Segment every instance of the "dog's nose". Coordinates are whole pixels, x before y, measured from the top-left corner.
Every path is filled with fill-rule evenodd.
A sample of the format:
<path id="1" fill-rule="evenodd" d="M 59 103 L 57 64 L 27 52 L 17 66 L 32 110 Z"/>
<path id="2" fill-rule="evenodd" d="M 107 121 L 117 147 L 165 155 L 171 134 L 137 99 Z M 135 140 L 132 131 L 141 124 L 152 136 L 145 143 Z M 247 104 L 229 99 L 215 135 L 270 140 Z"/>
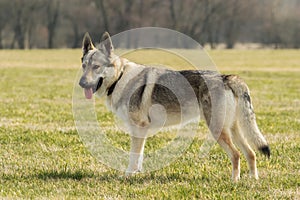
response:
<path id="1" fill-rule="evenodd" d="M 87 86 L 87 81 L 86 77 L 81 77 L 80 82 L 79 80 L 79 85 L 83 88 L 85 88 L 86 84 Z"/>

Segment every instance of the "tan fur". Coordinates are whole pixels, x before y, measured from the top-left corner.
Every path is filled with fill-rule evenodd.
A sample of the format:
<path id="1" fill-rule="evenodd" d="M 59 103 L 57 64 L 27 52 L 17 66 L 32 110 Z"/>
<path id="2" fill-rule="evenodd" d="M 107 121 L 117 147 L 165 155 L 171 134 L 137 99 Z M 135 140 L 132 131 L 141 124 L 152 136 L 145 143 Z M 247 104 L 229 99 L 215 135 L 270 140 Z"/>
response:
<path id="1" fill-rule="evenodd" d="M 89 37 L 85 36 L 83 44 L 83 64 L 87 66 L 80 81 L 80 85 L 84 88 L 98 87 L 94 92 L 100 96 L 107 96 L 107 105 L 110 110 L 124 122 L 131 134 L 131 146 L 129 163 L 126 174 L 130 175 L 142 170 L 143 154 L 146 138 L 149 137 L 149 132 L 158 130 L 162 127 L 188 123 L 194 120 L 198 120 L 200 115 L 204 118 L 213 136 L 228 155 L 232 164 L 232 180 L 237 182 L 240 178 L 240 154 L 235 145 L 240 148 L 242 152 L 245 156 L 252 176 L 257 179 L 258 175 L 256 165 L 256 156 L 249 143 L 269 156 L 270 152 L 269 146 L 257 126 L 255 116 L 251 102 L 250 93 L 249 89 L 245 82 L 235 75 L 222 75 L 214 71 L 203 71 L 189 70 L 177 71 L 148 67 L 131 62 L 114 54 L 111 40 L 108 33 L 104 33 L 105 43 L 100 45 L 99 51 L 94 48 Z M 181 92 L 182 104 L 175 98 L 173 93 L 160 86 L 162 83 L 174 86 L 174 90 Z M 101 65 L 97 71 L 93 70 L 94 61 L 97 65 Z M 107 94 L 113 84 L 115 86 L 113 92 Z M 100 87 L 97 86 L 101 83 Z"/>
<path id="2" fill-rule="evenodd" d="M 219 138 L 217 141 L 219 144 L 225 151 L 228 155 L 231 161 L 232 165 L 232 180 L 234 181 L 238 181 L 240 178 L 240 155 L 238 151 L 232 142 L 231 137 L 231 133 L 229 129 L 225 130 L 223 129 Z"/>

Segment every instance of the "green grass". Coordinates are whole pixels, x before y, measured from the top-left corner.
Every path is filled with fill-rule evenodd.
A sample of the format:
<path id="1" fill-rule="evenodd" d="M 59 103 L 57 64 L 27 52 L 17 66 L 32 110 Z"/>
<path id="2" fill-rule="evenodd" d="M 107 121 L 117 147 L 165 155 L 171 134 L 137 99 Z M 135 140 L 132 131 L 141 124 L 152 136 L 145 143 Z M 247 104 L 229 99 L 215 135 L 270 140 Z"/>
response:
<path id="1" fill-rule="evenodd" d="M 55 199 L 60 198 L 141 199 L 276 199 L 300 199 L 300 193 L 300 95 L 300 51 L 289 50 L 225 51 L 209 51 L 211 56 L 217 65 L 219 70 L 225 73 L 236 73 L 246 80 L 250 88 L 259 126 L 269 142 L 272 150 L 272 156 L 270 160 L 257 153 L 257 157 L 260 179 L 257 181 L 249 178 L 245 158 L 241 162 L 241 180 L 237 183 L 230 182 L 231 165 L 226 155 L 216 144 L 205 159 L 199 157 L 202 141 L 201 137 L 197 137 L 184 155 L 175 162 L 161 170 L 140 174 L 131 178 L 125 179 L 123 173 L 109 168 L 98 162 L 87 150 L 80 140 L 74 124 L 72 110 L 72 94 L 74 81 L 80 66 L 80 50 L 35 50 L 33 51 L 0 51 L 0 72 L 1 76 L 0 93 L 0 198 L 46 198 Z M 129 140 L 128 136 L 120 132 L 110 131 L 108 135 L 114 146 L 128 150 Z M 159 147 L 172 138 L 172 133 L 165 136 L 161 134 L 150 139 L 145 151 L 150 151 Z M 98 100 L 99 105 L 98 120 L 109 127 L 113 118 L 112 114 L 101 112 L 105 109 Z M 170 65 L 174 64 L 171 59 L 164 58 Z M 200 126 L 200 132 L 205 132 L 207 128 Z M 136 60 L 142 62 L 142 56 Z"/>

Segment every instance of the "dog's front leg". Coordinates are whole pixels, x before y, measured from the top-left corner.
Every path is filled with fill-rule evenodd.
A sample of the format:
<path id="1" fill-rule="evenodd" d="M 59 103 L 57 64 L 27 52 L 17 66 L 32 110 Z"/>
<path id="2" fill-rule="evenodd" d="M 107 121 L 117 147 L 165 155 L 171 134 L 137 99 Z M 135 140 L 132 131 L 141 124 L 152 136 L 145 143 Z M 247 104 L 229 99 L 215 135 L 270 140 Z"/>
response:
<path id="1" fill-rule="evenodd" d="M 126 171 L 126 176 L 128 176 L 138 172 L 142 170 L 143 155 L 146 138 L 131 136 L 131 147 L 129 155 L 129 163 L 128 167 Z"/>

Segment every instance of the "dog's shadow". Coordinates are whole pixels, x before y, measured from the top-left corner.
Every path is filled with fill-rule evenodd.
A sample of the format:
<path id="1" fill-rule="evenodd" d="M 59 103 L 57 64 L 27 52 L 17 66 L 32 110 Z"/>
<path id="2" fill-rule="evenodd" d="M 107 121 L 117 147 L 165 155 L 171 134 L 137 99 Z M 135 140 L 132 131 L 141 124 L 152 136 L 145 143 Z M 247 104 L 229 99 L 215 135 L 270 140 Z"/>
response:
<path id="1" fill-rule="evenodd" d="M 110 173 L 102 173 L 96 178 L 102 182 L 108 182 L 115 181 L 120 183 L 121 184 L 126 184 L 135 185 L 146 184 L 154 181 L 155 182 L 160 184 L 164 184 L 172 182 L 183 182 L 202 181 L 209 181 L 207 176 L 201 176 L 197 177 L 189 176 L 188 174 L 174 173 L 176 172 L 172 173 L 163 174 L 154 172 L 146 173 L 139 173 L 135 175 L 127 177 L 125 176 L 123 172 L 118 172 L 114 173 L 108 172 Z"/>
<path id="2" fill-rule="evenodd" d="M 57 170 L 51 169 L 53 170 L 47 170 L 39 171 L 36 175 L 37 178 L 40 179 L 44 180 L 53 179 L 67 179 L 80 180 L 86 178 L 91 178 L 95 176 L 94 172 L 85 170 L 77 170 L 73 171 L 69 170 Z"/>
<path id="3" fill-rule="evenodd" d="M 154 181 L 163 184 L 172 181 L 180 181 L 178 182 L 187 181 L 191 181 L 195 179 L 189 176 L 186 176 L 182 174 L 173 173 L 161 175 L 156 173 L 139 173 L 132 176 L 126 177 L 123 172 L 113 171 L 108 171 L 100 173 L 95 173 L 89 170 L 77 170 L 73 171 L 69 170 L 56 170 L 49 170 L 39 171 L 36 175 L 37 179 L 48 180 L 52 179 L 57 180 L 66 179 L 70 179 L 78 181 L 89 178 L 94 179 L 98 181 L 105 182 L 111 182 L 113 181 L 126 184 L 143 184 Z"/>

